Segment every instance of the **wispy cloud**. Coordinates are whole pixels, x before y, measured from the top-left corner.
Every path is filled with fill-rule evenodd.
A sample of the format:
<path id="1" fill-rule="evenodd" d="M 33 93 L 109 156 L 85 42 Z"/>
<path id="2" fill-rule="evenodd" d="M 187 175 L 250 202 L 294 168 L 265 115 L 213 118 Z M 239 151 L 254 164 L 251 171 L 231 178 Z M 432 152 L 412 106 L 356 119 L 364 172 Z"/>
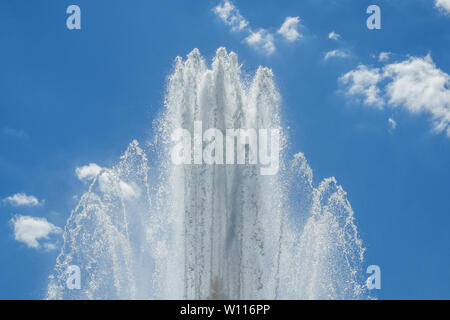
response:
<path id="1" fill-rule="evenodd" d="M 360 65 L 357 69 L 351 71 L 341 76 L 340 81 L 347 85 L 347 94 L 351 96 L 362 96 L 365 105 L 374 105 L 381 108 L 385 106 L 401 107 L 413 114 L 418 114 L 425 113 L 431 116 L 434 131 L 439 133 L 444 132 L 450 139 L 450 76 L 438 68 L 434 63 L 430 55 L 423 57 L 411 57 L 401 62 L 394 63 L 385 65 L 382 69 L 374 68 L 370 68 L 364 65 Z"/>
<path id="2" fill-rule="evenodd" d="M 339 49 L 334 50 L 330 51 L 325 54 L 324 59 L 325 61 L 330 59 L 333 58 L 349 58 L 350 56 L 349 52 Z"/>
<path id="3" fill-rule="evenodd" d="M 228 26 L 230 27 L 232 31 L 244 34 L 244 42 L 256 50 L 264 53 L 270 55 L 276 51 L 276 35 L 267 29 L 261 28 L 252 28 L 249 21 L 243 17 L 239 10 L 231 1 L 225 0 L 220 4 L 213 8 L 213 12 Z M 287 17 L 277 33 L 282 38 L 289 42 L 293 42 L 300 39 L 301 35 L 299 31 L 300 21 L 300 17 Z"/>
<path id="4" fill-rule="evenodd" d="M 58 227 L 47 221 L 47 219 L 28 216 L 17 215 L 11 220 L 14 230 L 14 236 L 16 240 L 25 244 L 29 247 L 37 249 L 42 247 L 48 250 L 56 249 L 56 246 L 54 242 L 49 241 L 51 235 L 63 233 L 62 232 L 61 228 Z M 41 240 L 46 240 L 43 244 L 40 243 Z"/>
<path id="5" fill-rule="evenodd" d="M 337 33 L 333 31 L 329 33 L 328 36 L 329 39 L 337 41 L 342 40 L 341 34 L 340 36 L 338 33 Z"/>
<path id="6" fill-rule="evenodd" d="M 287 41 L 292 42 L 293 42 L 301 38 L 301 35 L 298 30 L 300 22 L 300 18 L 298 17 L 287 17 L 277 33 L 283 36 Z"/>
<path id="7" fill-rule="evenodd" d="M 263 50 L 268 54 L 270 55 L 271 54 L 275 51 L 274 38 L 272 34 L 263 29 L 260 29 L 259 31 L 253 32 L 246 38 L 245 39 L 246 43 L 254 47 L 259 48 Z"/>
<path id="8" fill-rule="evenodd" d="M 220 4 L 213 9 L 216 14 L 223 22 L 231 27 L 233 31 L 241 31 L 247 28 L 249 24 L 247 20 L 241 15 L 237 7 L 235 7 L 230 1 L 225 1 L 221 4 Z"/>
<path id="9" fill-rule="evenodd" d="M 391 55 L 393 54 L 390 52 L 381 52 L 378 56 L 378 61 L 383 62 L 385 62 L 389 60 Z"/>
<path id="10" fill-rule="evenodd" d="M 435 0 L 435 6 L 441 10 L 443 12 L 447 14 L 450 14 L 450 0 Z"/>
<path id="11" fill-rule="evenodd" d="M 21 139 L 28 138 L 28 137 L 27 133 L 22 130 L 18 130 L 13 128 L 7 127 L 3 127 L 3 134 L 9 136 Z"/>
<path id="12" fill-rule="evenodd" d="M 44 204 L 44 200 L 39 201 L 35 196 L 24 194 L 26 193 L 18 193 L 11 196 L 7 197 L 3 199 L 3 202 L 14 206 L 26 206 L 30 207 L 37 206 Z"/>
<path id="13" fill-rule="evenodd" d="M 397 122 L 393 119 L 392 118 L 388 118 L 388 124 L 390 133 L 391 132 L 395 130 L 397 126 Z"/>

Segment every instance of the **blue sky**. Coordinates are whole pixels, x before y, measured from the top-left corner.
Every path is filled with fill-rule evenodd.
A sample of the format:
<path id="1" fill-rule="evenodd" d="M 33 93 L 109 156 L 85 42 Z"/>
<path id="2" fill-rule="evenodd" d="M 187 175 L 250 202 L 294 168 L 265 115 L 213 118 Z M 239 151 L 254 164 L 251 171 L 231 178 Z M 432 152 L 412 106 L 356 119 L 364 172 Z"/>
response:
<path id="1" fill-rule="evenodd" d="M 272 68 L 283 100 L 282 114 L 289 131 L 291 152 L 304 152 L 314 171 L 316 182 L 333 175 L 348 193 L 367 252 L 365 263 L 380 265 L 382 273 L 382 289 L 375 294 L 380 299 L 450 298 L 450 131 L 446 132 L 450 118 L 450 30 L 450 2 L 429 0 L 357 0 L 233 1 L 235 8 L 248 25 L 236 31 L 212 11 L 221 1 L 67 1 L 53 0 L 37 1 L 0 1 L 0 65 L 0 299 L 39 299 L 44 297 L 48 276 L 52 270 L 58 250 L 51 250 L 61 242 L 60 230 L 85 186 L 76 176 L 74 168 L 91 163 L 107 166 L 113 165 L 132 139 L 146 141 L 151 134 L 151 124 L 162 105 L 166 80 L 176 56 L 184 56 L 196 47 L 209 60 L 220 45 L 237 52 L 245 70 L 252 73 L 260 64 Z M 13 224 L 22 215 L 46 220 L 33 220 L 50 239 L 41 240 L 37 248 L 30 239 L 15 240 Z M 82 11 L 82 30 L 66 29 L 66 7 L 76 3 Z M 369 30 L 366 26 L 366 7 L 376 3 L 381 9 L 381 30 Z M 288 17 L 300 17 L 287 24 L 299 33 L 277 32 Z M 430 95 L 423 99 L 424 87 Z M 347 83 L 341 79 L 347 73 Z"/>

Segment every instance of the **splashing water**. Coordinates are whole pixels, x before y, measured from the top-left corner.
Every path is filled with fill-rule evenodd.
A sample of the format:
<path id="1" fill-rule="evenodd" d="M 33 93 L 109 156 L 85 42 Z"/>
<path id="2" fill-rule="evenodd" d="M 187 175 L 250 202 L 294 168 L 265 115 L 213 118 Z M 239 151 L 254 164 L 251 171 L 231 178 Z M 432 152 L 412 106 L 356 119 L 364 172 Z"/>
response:
<path id="1" fill-rule="evenodd" d="M 354 223 L 353 212 L 344 191 L 332 177 L 314 187 L 312 171 L 301 152 L 287 165 L 282 165 L 278 174 L 271 176 L 259 175 L 259 165 L 174 165 L 170 159 L 170 133 L 177 128 L 193 129 L 194 121 L 202 121 L 204 128 L 215 128 L 224 131 L 228 128 L 269 128 L 282 126 L 279 116 L 279 95 L 274 85 L 270 69 L 260 67 L 249 84 L 243 82 L 237 55 L 220 47 L 209 69 L 196 48 L 184 60 L 177 58 L 175 69 L 168 82 L 164 113 L 156 125 L 156 170 L 149 170 L 147 156 L 135 140 L 131 143 L 117 166 L 103 170 L 91 184 L 68 219 L 64 234 L 64 243 L 49 284 L 47 298 L 52 299 L 353 299 L 368 298 L 361 272 L 364 251 Z M 78 265 L 81 270 L 82 281 L 80 290 L 69 290 L 66 285 L 69 265 Z"/>

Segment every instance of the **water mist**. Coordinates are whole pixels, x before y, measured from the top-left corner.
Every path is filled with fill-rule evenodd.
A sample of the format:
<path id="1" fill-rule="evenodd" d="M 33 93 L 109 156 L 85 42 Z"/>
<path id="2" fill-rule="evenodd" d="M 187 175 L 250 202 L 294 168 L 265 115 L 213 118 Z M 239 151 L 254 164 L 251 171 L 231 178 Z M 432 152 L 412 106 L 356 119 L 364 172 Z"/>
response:
<path id="1" fill-rule="evenodd" d="M 163 115 L 157 121 L 155 127 L 155 155 L 149 159 L 136 140 L 132 142 L 115 167 L 101 170 L 70 215 L 64 230 L 64 242 L 48 287 L 47 298 L 52 299 L 355 299 L 368 298 L 361 269 L 364 252 L 354 221 L 353 212 L 344 191 L 333 178 L 324 179 L 317 187 L 313 183 L 313 174 L 303 154 L 298 153 L 289 162 L 282 150 L 280 168 L 276 175 L 260 175 L 261 164 L 201 164 L 175 165 L 171 160 L 171 133 L 179 127 L 194 132 L 194 122 L 201 121 L 204 129 L 215 128 L 223 132 L 231 128 L 257 129 L 280 128 L 282 145 L 286 143 L 279 114 L 280 96 L 274 84 L 272 70 L 260 66 L 251 81 L 244 81 L 236 54 L 219 48 L 209 68 L 196 48 L 184 60 L 177 58 L 174 70 L 168 81 Z M 71 264 L 81 268 L 82 281 L 81 290 L 69 290 L 66 285 L 67 271 Z"/>

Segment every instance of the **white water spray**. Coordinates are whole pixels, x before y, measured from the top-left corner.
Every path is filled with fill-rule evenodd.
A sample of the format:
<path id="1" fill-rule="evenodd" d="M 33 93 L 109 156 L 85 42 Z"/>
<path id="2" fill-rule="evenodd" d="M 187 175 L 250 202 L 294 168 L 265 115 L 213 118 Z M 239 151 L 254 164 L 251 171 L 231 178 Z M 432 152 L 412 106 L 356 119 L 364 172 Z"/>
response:
<path id="1" fill-rule="evenodd" d="M 364 251 L 354 223 L 353 212 L 343 190 L 333 178 L 326 179 L 315 188 L 313 184 L 312 172 L 303 154 L 298 154 L 274 176 L 259 175 L 260 165 L 174 165 L 170 159 L 170 135 L 177 127 L 193 131 L 194 121 L 202 121 L 204 128 L 216 128 L 223 131 L 232 128 L 268 129 L 281 126 L 279 115 L 279 95 L 273 83 L 271 70 L 260 67 L 248 86 L 243 83 L 236 54 L 219 48 L 210 70 L 197 50 L 192 51 L 185 61 L 177 57 L 175 69 L 168 82 L 164 113 L 156 127 L 157 164 L 155 170 L 149 170 L 147 156 L 135 140 L 131 143 L 118 165 L 110 169 L 104 169 L 92 183 L 68 219 L 64 234 L 64 244 L 51 277 L 47 295 L 49 299 L 356 299 L 367 297 L 361 272 Z M 82 281 L 81 290 L 69 290 L 66 285 L 67 270 L 70 265 L 79 265 Z"/>

